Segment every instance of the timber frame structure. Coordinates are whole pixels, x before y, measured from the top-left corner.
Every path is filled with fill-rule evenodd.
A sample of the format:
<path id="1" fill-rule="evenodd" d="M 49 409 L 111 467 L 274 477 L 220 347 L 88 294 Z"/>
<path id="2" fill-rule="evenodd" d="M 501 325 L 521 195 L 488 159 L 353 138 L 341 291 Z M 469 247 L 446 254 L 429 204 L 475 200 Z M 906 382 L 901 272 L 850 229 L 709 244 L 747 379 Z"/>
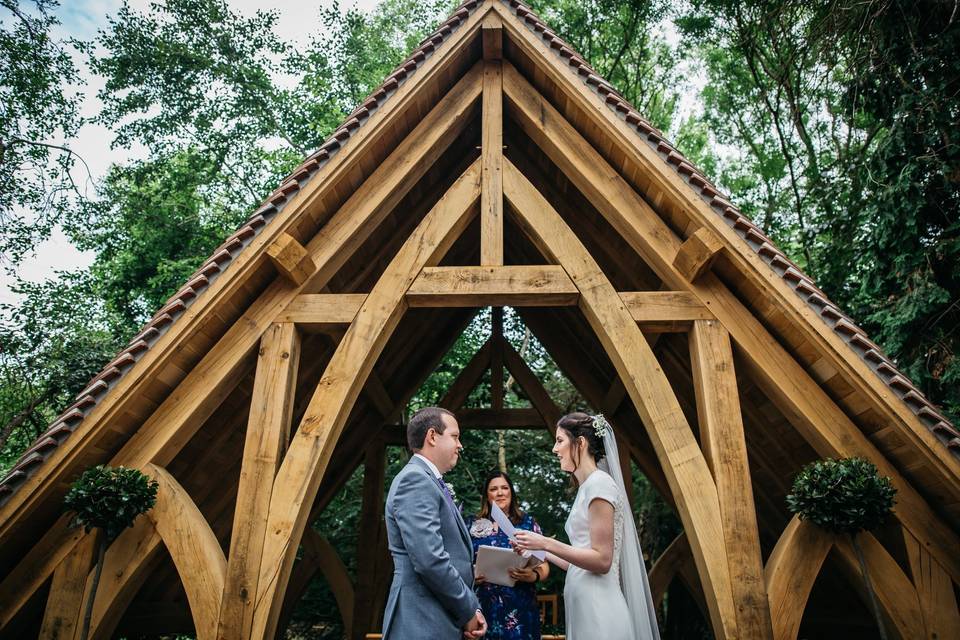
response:
<path id="1" fill-rule="evenodd" d="M 325 575 L 353 638 L 374 629 L 391 571 L 381 527 L 367 526 L 358 575 L 353 582 L 329 542 L 308 526 L 361 463 L 365 470 L 363 518 L 374 524 L 382 511 L 385 446 L 402 442 L 396 426 L 402 408 L 480 307 L 513 306 L 588 402 L 608 415 L 629 455 L 678 513 L 685 531 L 652 565 L 651 582 L 658 599 L 675 578 L 693 592 L 717 638 L 796 638 L 802 626 L 816 636 L 868 637 L 856 558 L 849 543 L 790 517 L 783 501 L 793 474 L 815 457 L 865 456 L 893 481 L 898 491 L 894 522 L 860 538 L 889 633 L 897 638 L 960 638 L 960 434 L 841 311 L 701 174 L 528 8 L 517 1 L 468 0 L 396 70 L 204 265 L 29 450 L 0 486 L 0 636 L 74 638 L 96 548 L 92 537 L 70 527 L 60 508 L 66 487 L 84 468 L 101 463 L 137 467 L 161 482 L 157 506 L 110 545 L 93 613 L 92 638 L 143 632 L 193 632 L 201 640 L 275 637 L 314 573 Z M 446 394 L 444 405 L 459 409 L 485 369 L 490 368 L 495 406 L 460 410 L 464 427 L 550 427 L 560 413 L 531 371 L 496 331 Z M 506 366 L 534 408 L 508 411 L 498 406 Z"/>

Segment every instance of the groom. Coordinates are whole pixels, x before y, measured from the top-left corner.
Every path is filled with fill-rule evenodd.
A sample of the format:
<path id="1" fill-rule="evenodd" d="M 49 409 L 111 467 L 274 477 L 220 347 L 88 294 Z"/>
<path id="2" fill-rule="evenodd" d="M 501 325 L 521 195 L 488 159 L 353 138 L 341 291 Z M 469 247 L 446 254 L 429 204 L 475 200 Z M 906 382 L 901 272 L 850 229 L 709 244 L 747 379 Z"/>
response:
<path id="1" fill-rule="evenodd" d="M 467 529 L 441 474 L 454 469 L 462 449 L 459 425 L 453 414 L 443 408 L 427 407 L 417 412 L 409 421 L 407 428 L 408 445 L 415 455 L 393 480 L 386 501 L 385 516 L 389 547 L 394 563 L 394 575 L 384 615 L 383 640 L 456 640 L 462 636 L 469 639 L 482 637 L 488 628 L 473 589 L 473 549 Z"/>

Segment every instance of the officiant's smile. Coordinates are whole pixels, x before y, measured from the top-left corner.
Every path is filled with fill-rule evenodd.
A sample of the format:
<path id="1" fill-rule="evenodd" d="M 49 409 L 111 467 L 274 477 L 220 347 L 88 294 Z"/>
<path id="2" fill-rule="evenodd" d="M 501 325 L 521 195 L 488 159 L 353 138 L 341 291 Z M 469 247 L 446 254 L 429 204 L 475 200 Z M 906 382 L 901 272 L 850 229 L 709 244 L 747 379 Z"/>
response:
<path id="1" fill-rule="evenodd" d="M 487 490 L 487 496 L 488 500 L 496 504 L 505 512 L 508 511 L 512 496 L 510 487 L 505 478 L 499 477 L 491 480 Z"/>

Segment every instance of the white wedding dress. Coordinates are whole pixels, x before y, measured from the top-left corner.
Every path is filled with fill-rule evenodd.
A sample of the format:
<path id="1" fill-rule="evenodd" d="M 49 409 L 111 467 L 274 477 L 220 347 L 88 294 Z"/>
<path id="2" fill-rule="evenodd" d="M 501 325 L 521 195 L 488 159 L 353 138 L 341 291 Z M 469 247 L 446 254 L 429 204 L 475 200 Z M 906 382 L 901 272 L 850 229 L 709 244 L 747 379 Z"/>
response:
<path id="1" fill-rule="evenodd" d="M 659 640 L 655 607 L 652 599 L 632 513 L 625 513 L 624 481 L 618 465 L 610 469 L 605 460 L 600 465 L 611 470 L 599 469 L 590 474 L 579 488 L 564 528 L 572 546 L 585 549 L 591 547 L 589 512 L 590 503 L 596 499 L 605 500 L 614 507 L 614 543 L 611 569 L 605 574 L 593 573 L 571 564 L 567 571 L 564 593 L 566 640 L 591 640 L 598 637 L 607 640 Z M 608 428 L 604 441 L 606 451 L 615 460 L 619 460 L 613 430 Z"/>

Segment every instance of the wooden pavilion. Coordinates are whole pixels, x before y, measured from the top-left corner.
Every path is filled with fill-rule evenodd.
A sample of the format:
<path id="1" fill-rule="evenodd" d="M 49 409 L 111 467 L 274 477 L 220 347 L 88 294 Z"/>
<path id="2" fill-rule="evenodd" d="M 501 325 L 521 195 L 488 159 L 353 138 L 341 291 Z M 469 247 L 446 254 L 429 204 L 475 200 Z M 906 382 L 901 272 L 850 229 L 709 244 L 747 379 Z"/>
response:
<path id="1" fill-rule="evenodd" d="M 201 268 L 29 450 L 0 485 L 0 637 L 72 638 L 79 633 L 81 606 L 94 558 L 94 537 L 70 527 L 60 508 L 66 488 L 84 468 L 101 463 L 138 467 L 161 482 L 157 506 L 110 545 L 93 615 L 92 637 L 192 630 L 200 640 L 274 637 L 315 573 L 327 578 L 354 638 L 374 629 L 392 569 L 382 550 L 383 447 L 399 441 L 398 414 L 480 307 L 513 306 L 585 398 L 609 416 L 632 459 L 678 513 L 685 531 L 652 566 L 651 579 L 657 597 L 677 578 L 697 597 L 717 638 L 796 638 L 802 624 L 808 637 L 871 637 L 862 584 L 851 545 L 789 516 L 783 498 L 798 467 L 818 457 L 865 456 L 893 481 L 898 491 L 894 523 L 861 539 L 888 631 L 898 638 L 960 638 L 960 435 L 866 335 L 654 128 L 535 15 L 519 1 L 468 0 L 400 66 Z M 443 403 L 457 409 L 485 369 L 492 370 L 493 407 L 461 411 L 466 428 L 552 426 L 559 410 L 518 354 L 496 332 L 452 386 Z M 352 580 L 329 543 L 308 526 L 360 464 L 364 465 L 364 546 L 356 579 Z M 505 366 L 521 385 L 533 409 L 503 410 L 499 393 Z"/>

